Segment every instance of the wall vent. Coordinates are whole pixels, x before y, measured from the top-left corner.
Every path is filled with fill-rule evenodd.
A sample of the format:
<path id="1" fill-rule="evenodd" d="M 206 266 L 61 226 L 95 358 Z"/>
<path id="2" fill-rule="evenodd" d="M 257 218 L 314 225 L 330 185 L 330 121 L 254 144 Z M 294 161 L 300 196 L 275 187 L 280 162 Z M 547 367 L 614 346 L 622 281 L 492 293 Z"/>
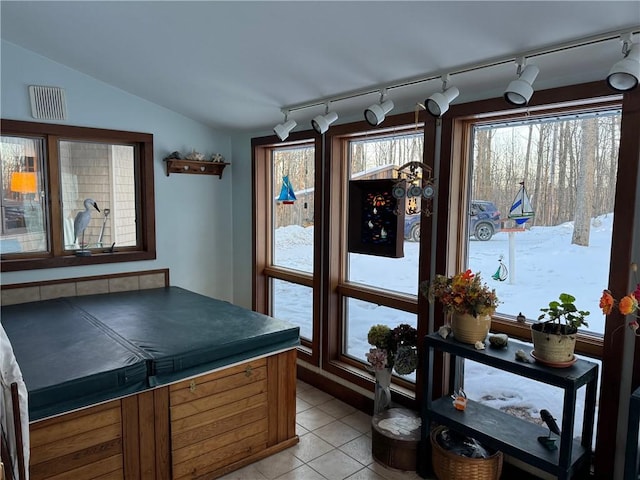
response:
<path id="1" fill-rule="evenodd" d="M 65 94 L 63 89 L 59 87 L 44 86 L 30 85 L 29 92 L 31 104 L 32 116 L 37 119 L 58 120 L 67 120 L 67 114 Z"/>

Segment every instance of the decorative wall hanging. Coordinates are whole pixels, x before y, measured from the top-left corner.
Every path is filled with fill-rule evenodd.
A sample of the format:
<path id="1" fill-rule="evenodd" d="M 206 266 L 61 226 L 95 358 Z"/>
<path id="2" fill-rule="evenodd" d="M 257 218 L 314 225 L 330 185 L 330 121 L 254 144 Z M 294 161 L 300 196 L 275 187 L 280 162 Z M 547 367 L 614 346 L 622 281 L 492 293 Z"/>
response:
<path id="1" fill-rule="evenodd" d="M 395 199 L 402 200 L 406 199 L 405 206 L 405 214 L 410 215 L 421 213 L 430 216 L 433 208 L 432 203 L 435 193 L 435 185 L 431 167 L 421 162 L 410 162 L 403 165 L 396 170 L 398 177 L 393 187 L 393 195 Z"/>
<path id="2" fill-rule="evenodd" d="M 404 197 L 398 198 L 393 194 L 394 188 L 402 188 L 402 183 L 394 179 L 378 179 L 374 180 L 353 180 L 349 182 L 348 252 L 396 258 L 403 258 L 404 232 Z"/>

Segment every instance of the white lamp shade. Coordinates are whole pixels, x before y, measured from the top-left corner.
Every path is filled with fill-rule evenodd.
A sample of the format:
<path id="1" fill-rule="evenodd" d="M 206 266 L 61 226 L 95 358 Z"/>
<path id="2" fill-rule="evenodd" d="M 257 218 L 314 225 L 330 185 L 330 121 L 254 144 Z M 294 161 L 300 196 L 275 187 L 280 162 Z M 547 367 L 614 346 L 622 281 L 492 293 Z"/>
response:
<path id="1" fill-rule="evenodd" d="M 425 101 L 426 107 L 430 114 L 436 117 L 442 116 L 449 108 L 451 100 L 452 101 L 459 96 L 459 92 L 458 88 L 454 86 L 449 88 L 443 92 L 437 92 L 432 95 Z"/>
<path id="2" fill-rule="evenodd" d="M 329 112 L 325 115 L 319 115 L 315 117 L 312 121 L 312 126 L 317 133 L 321 134 L 325 133 L 328 129 L 330 125 L 338 119 L 338 115 L 334 112 Z"/>
<path id="3" fill-rule="evenodd" d="M 386 114 L 390 112 L 394 108 L 394 104 L 390 99 L 380 104 L 375 104 L 370 106 L 364 111 L 364 115 L 367 122 L 372 126 L 376 126 L 380 124 L 384 121 Z"/>
<path id="4" fill-rule="evenodd" d="M 529 101 L 533 93 L 533 89 L 532 85 L 536 78 L 539 72 L 538 66 L 533 65 L 528 65 L 524 69 L 519 78 L 510 82 L 504 94 L 504 98 L 510 103 L 514 105 L 526 105 Z"/>
<path id="5" fill-rule="evenodd" d="M 275 134 L 278 136 L 281 141 L 283 141 L 288 138 L 289 134 L 297 124 L 294 120 L 290 120 L 282 124 L 278 124 L 274 129 Z"/>
<path id="6" fill-rule="evenodd" d="M 638 84 L 640 80 L 640 44 L 633 44 L 627 56 L 614 64 L 608 75 L 607 80 L 608 85 L 612 88 L 619 91 L 628 91 L 634 89 Z"/>

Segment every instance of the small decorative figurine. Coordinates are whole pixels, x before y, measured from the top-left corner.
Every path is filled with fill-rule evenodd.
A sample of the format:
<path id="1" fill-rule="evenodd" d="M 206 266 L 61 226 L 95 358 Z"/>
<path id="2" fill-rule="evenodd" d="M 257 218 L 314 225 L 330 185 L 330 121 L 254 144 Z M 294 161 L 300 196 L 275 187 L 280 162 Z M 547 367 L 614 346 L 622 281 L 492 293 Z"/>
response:
<path id="1" fill-rule="evenodd" d="M 461 389 L 456 392 L 454 391 L 453 395 L 450 396 L 453 400 L 452 404 L 456 410 L 463 411 L 466 409 L 467 401 L 467 396 L 465 392 Z"/>
<path id="2" fill-rule="evenodd" d="M 211 160 L 212 162 L 223 163 L 225 160 L 222 154 L 216 153 L 214 153 L 211 158 Z"/>
<path id="3" fill-rule="evenodd" d="M 557 449 L 556 439 L 551 438 L 551 432 L 555 433 L 556 435 L 560 435 L 560 430 L 555 419 L 548 410 L 542 409 L 540 412 L 541 419 L 543 420 L 549 429 L 549 433 L 548 436 L 541 436 L 537 438 L 540 443 L 549 451 L 553 451 Z"/>
<path id="4" fill-rule="evenodd" d="M 516 318 L 516 320 L 518 323 L 522 323 L 522 324 L 526 323 L 526 316 L 521 313 L 523 312 L 520 312 Z"/>
<path id="5" fill-rule="evenodd" d="M 474 345 L 474 348 L 477 350 L 483 350 L 485 349 L 485 345 L 484 343 L 480 341 L 476 341 Z"/>

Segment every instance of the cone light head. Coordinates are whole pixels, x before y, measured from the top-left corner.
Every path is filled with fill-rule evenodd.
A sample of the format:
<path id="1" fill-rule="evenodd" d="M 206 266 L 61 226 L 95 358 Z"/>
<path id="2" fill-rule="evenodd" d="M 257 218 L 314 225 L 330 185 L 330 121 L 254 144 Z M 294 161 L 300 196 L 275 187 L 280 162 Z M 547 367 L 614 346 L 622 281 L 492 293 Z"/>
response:
<path id="1" fill-rule="evenodd" d="M 518 106 L 527 105 L 534 91 L 533 88 L 533 83 L 539 73 L 539 68 L 534 65 L 527 65 L 516 80 L 511 81 L 505 91 L 504 96 L 505 100 L 510 103 Z M 520 67 L 523 64 L 519 64 Z"/>
<path id="2" fill-rule="evenodd" d="M 625 48 L 627 51 L 625 58 L 615 63 L 607 77 L 607 82 L 610 87 L 618 91 L 629 91 L 635 89 L 640 81 L 640 44 L 631 44 L 630 42 L 625 44 Z"/>

